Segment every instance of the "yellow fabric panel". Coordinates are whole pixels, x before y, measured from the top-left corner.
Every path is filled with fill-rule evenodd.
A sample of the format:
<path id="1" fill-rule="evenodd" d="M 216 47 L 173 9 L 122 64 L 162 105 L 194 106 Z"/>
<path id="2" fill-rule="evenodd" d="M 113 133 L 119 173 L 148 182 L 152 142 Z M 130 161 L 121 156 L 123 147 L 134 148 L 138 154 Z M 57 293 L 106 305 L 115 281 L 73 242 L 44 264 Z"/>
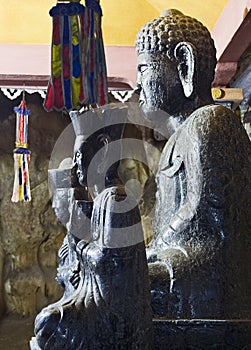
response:
<path id="1" fill-rule="evenodd" d="M 80 77 L 76 78 L 72 76 L 71 80 L 72 86 L 72 102 L 74 107 L 77 107 L 79 104 L 80 85 Z"/>
<path id="2" fill-rule="evenodd" d="M 74 45 L 78 45 L 79 43 L 79 38 L 78 34 L 79 32 L 78 26 L 79 28 L 78 20 L 77 16 L 71 16 L 72 28 L 72 44 Z"/>
<path id="3" fill-rule="evenodd" d="M 61 61 L 61 45 L 52 45 L 52 75 L 55 77 L 57 77 L 61 75 L 62 68 Z"/>

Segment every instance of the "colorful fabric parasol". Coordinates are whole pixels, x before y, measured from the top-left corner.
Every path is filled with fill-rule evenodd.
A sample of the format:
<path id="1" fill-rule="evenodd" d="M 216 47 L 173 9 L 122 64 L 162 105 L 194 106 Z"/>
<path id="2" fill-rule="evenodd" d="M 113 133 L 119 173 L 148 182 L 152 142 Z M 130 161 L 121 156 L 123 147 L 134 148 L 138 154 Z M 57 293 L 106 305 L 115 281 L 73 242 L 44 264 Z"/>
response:
<path id="1" fill-rule="evenodd" d="M 102 12 L 98 0 L 86 0 L 86 7 L 79 3 L 81 0 L 73 0 L 67 3 L 60 1 L 50 11 L 53 27 L 51 57 L 51 77 L 48 85 L 47 94 L 44 102 L 44 106 L 47 111 L 55 110 L 59 111 L 66 110 L 78 109 L 86 105 L 86 107 L 106 104 L 108 101 L 106 66 L 101 26 L 101 22 Z"/>
<path id="2" fill-rule="evenodd" d="M 23 98 L 20 105 L 13 110 L 16 112 L 16 141 L 15 143 L 16 147 L 13 152 L 14 160 L 14 168 L 15 174 L 13 191 L 12 200 L 13 202 L 26 201 L 30 201 L 31 199 L 30 187 L 29 176 L 29 170 L 30 156 L 31 152 L 27 149 L 28 145 L 28 117 L 30 113 L 26 107 L 26 103 L 24 93 L 23 94 Z"/>

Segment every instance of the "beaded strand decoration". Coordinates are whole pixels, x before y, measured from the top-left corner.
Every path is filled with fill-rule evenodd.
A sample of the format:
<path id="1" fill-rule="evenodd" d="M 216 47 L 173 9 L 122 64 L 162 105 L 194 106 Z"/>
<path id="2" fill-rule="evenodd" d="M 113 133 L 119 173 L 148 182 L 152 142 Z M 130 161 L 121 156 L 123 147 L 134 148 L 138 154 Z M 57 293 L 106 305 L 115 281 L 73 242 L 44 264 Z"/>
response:
<path id="1" fill-rule="evenodd" d="M 30 186 L 29 175 L 29 171 L 30 155 L 31 153 L 28 149 L 28 117 L 30 113 L 26 107 L 25 94 L 23 91 L 23 97 L 21 103 L 18 107 L 13 107 L 16 114 L 16 140 L 15 145 L 16 147 L 13 152 L 14 160 L 14 173 L 15 171 L 14 184 L 12 198 L 11 197 L 12 202 L 27 201 L 31 200 Z"/>
<path id="2" fill-rule="evenodd" d="M 79 0 L 73 0 L 66 3 L 63 1 L 58 0 L 58 3 L 50 11 L 53 27 L 51 57 L 51 77 L 48 85 L 47 94 L 44 102 L 44 106 L 47 111 L 55 110 L 59 111 L 77 109 L 84 107 L 103 105 L 108 102 L 107 80 L 106 65 L 101 27 L 101 22 L 102 12 L 98 0 L 86 0 L 86 6 L 81 5 Z"/>

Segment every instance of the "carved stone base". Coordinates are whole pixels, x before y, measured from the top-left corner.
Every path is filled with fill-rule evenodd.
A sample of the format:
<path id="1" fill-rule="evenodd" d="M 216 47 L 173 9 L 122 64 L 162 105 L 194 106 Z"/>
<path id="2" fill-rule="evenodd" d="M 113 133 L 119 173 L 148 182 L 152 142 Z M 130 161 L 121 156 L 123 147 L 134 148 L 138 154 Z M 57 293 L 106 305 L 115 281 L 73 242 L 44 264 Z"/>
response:
<path id="1" fill-rule="evenodd" d="M 174 320 L 156 319 L 153 321 L 154 337 L 154 345 L 153 350 L 183 350 L 187 349 L 194 350 L 223 350 L 225 349 L 230 350 L 235 349 L 246 350 L 251 349 L 251 320 Z"/>

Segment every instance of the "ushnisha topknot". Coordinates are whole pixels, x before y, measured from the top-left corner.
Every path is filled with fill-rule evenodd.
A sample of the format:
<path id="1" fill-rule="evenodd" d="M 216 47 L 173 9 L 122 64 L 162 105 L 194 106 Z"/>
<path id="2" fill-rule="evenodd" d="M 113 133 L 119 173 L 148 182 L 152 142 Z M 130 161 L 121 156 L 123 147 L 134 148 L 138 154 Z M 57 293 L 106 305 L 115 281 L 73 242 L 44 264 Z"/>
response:
<path id="1" fill-rule="evenodd" d="M 200 22 L 196 19 L 185 15 L 181 12 L 175 9 L 171 9 L 165 11 L 157 18 L 145 24 L 138 33 L 135 42 L 137 54 L 145 52 L 166 54 L 169 59 L 174 60 L 174 49 L 179 42 L 187 42 L 193 45 L 196 51 L 198 61 L 197 65 L 200 75 L 202 72 L 202 77 L 206 75 L 210 82 L 213 80 L 216 63 L 216 52 L 213 40 L 207 28 Z"/>

